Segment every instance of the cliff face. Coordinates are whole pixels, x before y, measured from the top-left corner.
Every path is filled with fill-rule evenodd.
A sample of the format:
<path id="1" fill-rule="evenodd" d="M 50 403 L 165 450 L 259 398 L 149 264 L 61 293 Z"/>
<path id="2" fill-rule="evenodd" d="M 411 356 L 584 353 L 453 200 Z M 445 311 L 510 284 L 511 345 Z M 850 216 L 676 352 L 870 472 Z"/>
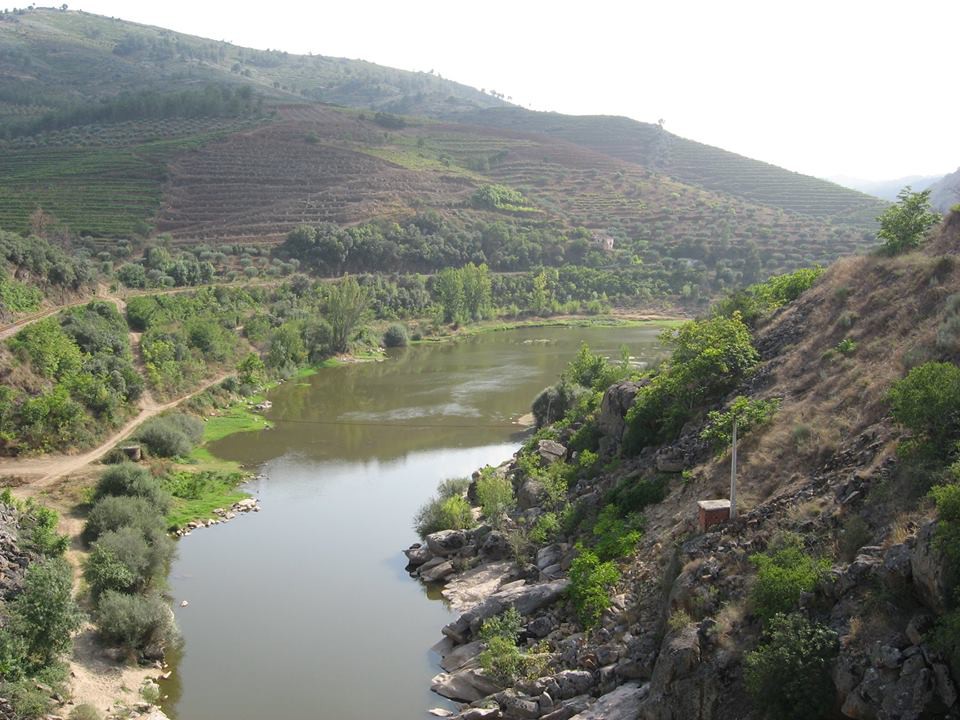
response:
<path id="1" fill-rule="evenodd" d="M 781 402 L 771 421 L 742 438 L 738 473 L 739 517 L 702 533 L 697 524 L 696 501 L 728 497 L 729 455 L 717 456 L 700 437 L 708 407 L 686 424 L 675 442 L 628 457 L 620 454 L 626 414 L 641 386 L 625 380 L 606 390 L 597 417 L 605 472 L 572 482 L 567 500 L 582 513 L 596 512 L 612 489 L 654 477 L 664 484 L 666 497 L 644 509 L 645 528 L 634 555 L 618 561 L 621 577 L 597 626 L 585 633 L 562 591 L 581 536 L 561 530 L 549 545 L 538 546 L 518 565 L 511 562 L 510 533 L 543 513 L 516 460 L 496 471 L 511 478 L 524 504 L 500 528 L 453 532 L 409 550 L 412 574 L 448 583 L 444 593 L 467 612 L 444 631 L 444 673 L 435 680 L 434 690 L 473 705 L 461 717 L 640 718 L 647 720 L 735 720 L 764 717 L 745 687 L 747 656 L 767 641 L 755 594 L 758 555 L 770 556 L 790 542 L 820 566 L 819 580 L 801 593 L 791 611 L 816 623 L 835 640 L 822 716 L 881 720 L 960 717 L 957 694 L 960 669 L 934 647 L 932 627 L 949 607 L 947 563 L 936 540 L 936 512 L 927 494 L 929 486 L 896 452 L 903 432 L 890 417 L 887 393 L 910 368 L 931 360 L 960 359 L 960 332 L 954 334 L 960 266 L 955 257 L 960 220 L 954 215 L 925 252 L 897 258 L 862 257 L 838 262 L 811 289 L 771 317 L 753 335 L 762 362 L 718 407 L 726 407 L 737 394 Z M 542 642 L 552 664 L 542 677 L 504 689 L 479 668 L 481 621 L 513 606 L 524 616 L 520 645 Z M 578 428 L 571 425 L 538 447 L 541 465 L 577 460 L 570 446 Z"/>

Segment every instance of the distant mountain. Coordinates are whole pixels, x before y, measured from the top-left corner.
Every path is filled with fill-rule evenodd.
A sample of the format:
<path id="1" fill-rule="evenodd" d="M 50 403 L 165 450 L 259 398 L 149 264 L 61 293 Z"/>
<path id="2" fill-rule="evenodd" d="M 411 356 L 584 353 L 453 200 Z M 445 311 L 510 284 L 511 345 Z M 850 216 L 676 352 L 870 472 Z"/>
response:
<path id="1" fill-rule="evenodd" d="M 828 179 L 832 182 L 889 201 L 895 201 L 899 192 L 908 185 L 914 191 L 920 191 L 928 189 L 944 176 L 928 176 L 913 175 L 891 180 L 876 181 L 844 176 L 836 176 Z"/>
<path id="2" fill-rule="evenodd" d="M 107 257 L 121 239 L 137 247 L 161 234 L 202 256 L 230 252 L 246 261 L 266 255 L 296 226 L 334 223 L 342 228 L 375 224 L 380 230 L 356 230 L 335 253 L 363 254 L 362 270 L 436 269 L 475 260 L 506 271 L 552 264 L 626 269 L 653 278 L 671 291 L 694 297 L 872 247 L 883 201 L 837 185 L 676 136 L 660 127 L 620 117 L 577 117 L 523 110 L 498 97 L 427 73 L 406 72 L 355 60 L 255 50 L 86 13 L 45 8 L 0 14 L 0 229 L 24 232 L 38 207 L 93 243 Z"/>
<path id="3" fill-rule="evenodd" d="M 956 171 L 947 175 L 931 186 L 931 204 L 940 211 L 946 213 L 952 208 L 960 203 L 960 168 Z"/>

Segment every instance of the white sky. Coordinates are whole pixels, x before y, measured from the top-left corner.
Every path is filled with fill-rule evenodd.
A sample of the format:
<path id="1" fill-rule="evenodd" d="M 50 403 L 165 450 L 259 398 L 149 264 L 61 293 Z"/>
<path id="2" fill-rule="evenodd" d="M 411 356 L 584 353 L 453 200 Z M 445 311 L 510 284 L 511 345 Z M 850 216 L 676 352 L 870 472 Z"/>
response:
<path id="1" fill-rule="evenodd" d="M 956 0 L 844 0 L 764 1 L 726 0 L 594 1 L 488 0 L 467 3 L 454 0 L 330 0 L 261 2 L 213 0 L 77 0 L 71 7 L 252 47 L 357 58 L 408 70 L 434 70 L 446 78 L 504 93 L 525 107 L 575 114 L 623 114 L 650 123 L 662 118 L 671 132 L 809 174 L 884 179 L 951 172 L 960 164 L 960 96 L 955 89 L 960 5 Z"/>

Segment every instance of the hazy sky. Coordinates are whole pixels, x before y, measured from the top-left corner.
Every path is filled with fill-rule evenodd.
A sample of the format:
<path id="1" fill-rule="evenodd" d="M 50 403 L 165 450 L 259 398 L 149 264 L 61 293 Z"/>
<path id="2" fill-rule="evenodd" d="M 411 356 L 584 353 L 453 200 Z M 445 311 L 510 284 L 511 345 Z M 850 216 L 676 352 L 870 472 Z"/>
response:
<path id="1" fill-rule="evenodd" d="M 450 79 L 504 93 L 525 107 L 576 114 L 623 114 L 650 123 L 662 118 L 671 132 L 812 175 L 891 179 L 912 174 L 943 174 L 960 166 L 960 99 L 956 94 L 956 31 L 960 24 L 960 4 L 957 0 L 890 2 L 886 0 L 718 1 L 545 2 L 526 0 L 473 2 L 340 0 L 246 2 L 207 0 L 79 0 L 72 7 L 253 47 L 358 58 L 409 70 L 433 70 Z"/>

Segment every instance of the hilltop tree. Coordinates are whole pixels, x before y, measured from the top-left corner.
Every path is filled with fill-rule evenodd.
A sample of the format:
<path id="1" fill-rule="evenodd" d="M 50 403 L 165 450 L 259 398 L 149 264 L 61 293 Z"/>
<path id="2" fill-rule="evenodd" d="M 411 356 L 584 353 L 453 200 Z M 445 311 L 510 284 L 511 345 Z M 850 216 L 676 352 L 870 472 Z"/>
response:
<path id="1" fill-rule="evenodd" d="M 894 255 L 913 249 L 919 246 L 926 232 L 940 220 L 940 215 L 931 209 L 929 200 L 931 191 L 913 192 L 908 185 L 898 195 L 898 202 L 890 206 L 878 218 L 881 227 L 877 234 L 878 238 L 884 241 L 882 250 L 885 254 Z"/>

